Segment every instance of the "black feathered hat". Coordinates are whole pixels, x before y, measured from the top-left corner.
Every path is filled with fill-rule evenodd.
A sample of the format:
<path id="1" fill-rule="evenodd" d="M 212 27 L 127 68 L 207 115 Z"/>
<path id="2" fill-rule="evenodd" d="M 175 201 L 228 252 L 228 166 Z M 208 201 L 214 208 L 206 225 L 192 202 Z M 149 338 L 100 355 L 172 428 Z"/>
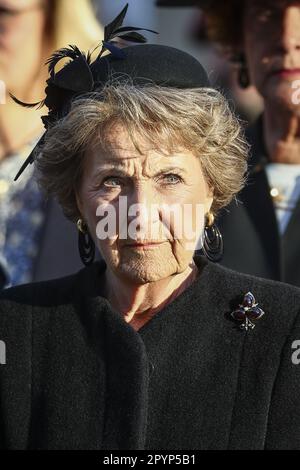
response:
<path id="1" fill-rule="evenodd" d="M 45 91 L 46 98 L 38 103 L 27 104 L 20 101 L 12 95 L 13 99 L 19 104 L 26 107 L 36 107 L 40 108 L 45 105 L 50 112 L 42 118 L 46 131 L 22 166 L 15 178 L 15 181 L 30 163 L 34 161 L 35 156 L 44 144 L 45 136 L 50 125 L 68 114 L 73 99 L 83 94 L 101 89 L 110 79 L 117 78 L 119 82 L 130 77 L 131 83 L 139 85 L 150 83 L 168 87 L 185 88 L 207 87 L 211 86 L 206 72 L 202 65 L 192 56 L 187 53 L 172 47 L 150 44 L 145 44 L 146 38 L 136 31 L 145 31 L 156 32 L 148 29 L 132 27 L 121 27 L 128 7 L 128 3 L 120 14 L 105 28 L 101 51 L 95 61 L 91 63 L 91 52 L 84 54 L 75 46 L 71 46 L 58 50 L 50 57 L 46 63 L 49 67 L 49 77 Z M 129 42 L 141 43 L 138 45 L 119 48 L 114 40 L 118 37 Z M 56 73 L 55 68 L 59 61 L 66 58 L 71 59 L 63 68 Z M 103 52 L 107 50 L 111 53 L 103 56 Z"/>

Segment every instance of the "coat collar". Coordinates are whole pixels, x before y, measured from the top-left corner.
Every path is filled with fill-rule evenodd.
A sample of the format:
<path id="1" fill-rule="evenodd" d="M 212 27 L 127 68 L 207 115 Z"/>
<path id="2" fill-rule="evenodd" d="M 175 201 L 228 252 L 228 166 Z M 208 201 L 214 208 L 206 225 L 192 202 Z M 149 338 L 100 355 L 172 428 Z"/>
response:
<path id="1" fill-rule="evenodd" d="M 272 199 L 270 195 L 270 188 L 265 170 L 265 165 L 268 161 L 263 136 L 263 116 L 261 115 L 253 125 L 249 127 L 246 134 L 251 147 L 251 151 L 249 163 L 249 173 L 247 183 L 241 194 L 240 198 L 260 236 L 269 263 L 272 268 L 276 278 L 280 279 L 281 275 L 282 267 L 280 244 L 280 236 L 276 216 Z"/>
<path id="2" fill-rule="evenodd" d="M 106 373 L 105 383 L 106 387 L 106 417 L 101 446 L 102 450 L 115 449 L 138 450 L 144 448 L 145 437 L 147 422 L 147 403 L 149 368 L 146 350 L 143 341 L 131 326 L 125 322 L 121 315 L 113 310 L 108 301 L 101 295 L 106 263 L 102 260 L 94 263 L 90 266 L 84 268 L 77 274 L 74 289 L 74 307 L 85 326 L 90 345 L 94 348 L 100 361 L 105 361 Z"/>

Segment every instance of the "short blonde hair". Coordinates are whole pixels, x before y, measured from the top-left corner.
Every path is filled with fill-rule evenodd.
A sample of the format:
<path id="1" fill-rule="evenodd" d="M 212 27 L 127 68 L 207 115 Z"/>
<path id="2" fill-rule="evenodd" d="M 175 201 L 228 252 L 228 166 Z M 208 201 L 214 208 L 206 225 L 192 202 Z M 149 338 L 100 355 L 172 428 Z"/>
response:
<path id="1" fill-rule="evenodd" d="M 66 216 L 75 222 L 80 215 L 76 202 L 76 194 L 80 185 L 86 150 L 96 140 L 105 147 L 110 126 L 115 123 L 121 123 L 127 130 L 134 144 L 138 148 L 135 138 L 137 134 L 159 149 L 171 151 L 179 146 L 189 150 L 199 157 L 204 176 L 209 187 L 213 189 L 214 198 L 212 208 L 215 214 L 221 207 L 226 206 L 245 184 L 248 149 L 240 123 L 230 109 L 227 101 L 219 91 L 208 88 L 186 89 L 169 88 L 151 84 L 139 86 L 128 83 L 117 83 L 112 81 L 101 90 L 75 99 L 68 115 L 55 124 L 49 129 L 43 149 L 36 159 L 37 175 L 40 184 L 47 194 L 56 196 Z"/>

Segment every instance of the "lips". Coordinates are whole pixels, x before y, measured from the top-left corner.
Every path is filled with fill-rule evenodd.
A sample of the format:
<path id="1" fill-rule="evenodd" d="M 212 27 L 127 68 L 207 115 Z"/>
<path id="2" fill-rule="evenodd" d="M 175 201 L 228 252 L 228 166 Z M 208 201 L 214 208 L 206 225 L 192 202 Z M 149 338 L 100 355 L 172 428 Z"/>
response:
<path id="1" fill-rule="evenodd" d="M 150 247 L 154 247 L 162 244 L 165 243 L 165 239 L 164 241 L 150 241 L 136 242 L 127 244 L 124 246 L 131 247 L 139 247 L 143 248 Z"/>
<path id="2" fill-rule="evenodd" d="M 283 68 L 282 69 L 278 69 L 273 72 L 272 74 L 275 75 L 282 77 L 289 77 L 297 75 L 298 77 L 300 74 L 300 68 L 287 69 Z"/>

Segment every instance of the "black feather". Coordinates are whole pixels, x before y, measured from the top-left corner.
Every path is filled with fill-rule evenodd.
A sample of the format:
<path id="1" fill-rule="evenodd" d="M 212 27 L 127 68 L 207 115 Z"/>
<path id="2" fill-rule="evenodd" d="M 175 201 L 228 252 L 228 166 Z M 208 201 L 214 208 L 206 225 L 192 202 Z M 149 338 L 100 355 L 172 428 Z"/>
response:
<path id="1" fill-rule="evenodd" d="M 91 63 L 91 59 L 92 55 L 95 51 L 96 50 L 102 45 L 102 40 L 100 43 L 91 50 L 90 49 L 87 53 L 87 57 L 86 58 L 88 64 L 90 65 Z"/>
<path id="2" fill-rule="evenodd" d="M 33 151 L 32 151 L 28 158 L 25 161 L 18 172 L 14 179 L 14 181 L 18 181 L 17 180 L 21 175 L 27 167 L 28 165 L 33 163 L 34 159 L 33 155 Z"/>
<path id="3" fill-rule="evenodd" d="M 103 46 L 110 51 L 113 56 L 119 59 L 123 59 L 126 56 L 124 51 L 118 47 L 115 46 L 113 42 L 103 42 Z"/>
<path id="4" fill-rule="evenodd" d="M 62 48 L 54 52 L 47 60 L 45 64 L 46 65 L 48 65 L 48 67 L 51 78 L 53 78 L 55 74 L 55 66 L 57 65 L 60 60 L 67 58 L 74 60 L 79 57 L 83 57 L 86 61 L 88 59 L 87 58 L 85 54 L 79 50 L 79 48 L 75 45 L 69 45 L 69 47 Z"/>
<path id="5" fill-rule="evenodd" d="M 159 33 L 155 31 L 145 28 L 134 27 L 126 26 L 127 27 L 122 27 L 115 30 L 114 29 L 113 36 L 120 34 L 119 33 L 135 31 L 146 31 L 157 34 Z"/>
<path id="6" fill-rule="evenodd" d="M 128 2 L 120 13 L 112 22 L 105 26 L 104 31 L 104 42 L 108 42 L 111 38 L 112 33 L 117 29 L 121 27 L 128 9 Z"/>
<path id="7" fill-rule="evenodd" d="M 43 108 L 41 107 L 45 106 L 45 101 L 46 97 L 44 100 L 40 101 L 39 106 L 36 108 L 37 110 Z"/>
<path id="8" fill-rule="evenodd" d="M 40 101 L 41 102 L 31 103 L 25 103 L 21 101 L 12 94 L 10 92 L 9 95 L 13 100 L 15 102 L 19 105 L 20 105 L 26 108 L 33 108 L 38 106 L 37 110 L 38 109 L 42 108 L 44 105 L 44 100 Z"/>
<path id="9" fill-rule="evenodd" d="M 144 36 L 140 34 L 135 32 L 130 32 L 132 33 L 128 33 L 118 36 L 123 40 L 125 40 L 131 42 L 142 43 L 146 43 L 147 41 L 147 40 Z"/>
<path id="10" fill-rule="evenodd" d="M 44 144 L 46 132 L 45 132 L 39 140 L 35 147 L 33 149 L 30 154 L 25 161 L 18 172 L 14 179 L 14 181 L 16 181 L 27 167 L 28 165 L 33 163 L 34 162 L 34 158 L 36 153 L 43 144 Z"/>

